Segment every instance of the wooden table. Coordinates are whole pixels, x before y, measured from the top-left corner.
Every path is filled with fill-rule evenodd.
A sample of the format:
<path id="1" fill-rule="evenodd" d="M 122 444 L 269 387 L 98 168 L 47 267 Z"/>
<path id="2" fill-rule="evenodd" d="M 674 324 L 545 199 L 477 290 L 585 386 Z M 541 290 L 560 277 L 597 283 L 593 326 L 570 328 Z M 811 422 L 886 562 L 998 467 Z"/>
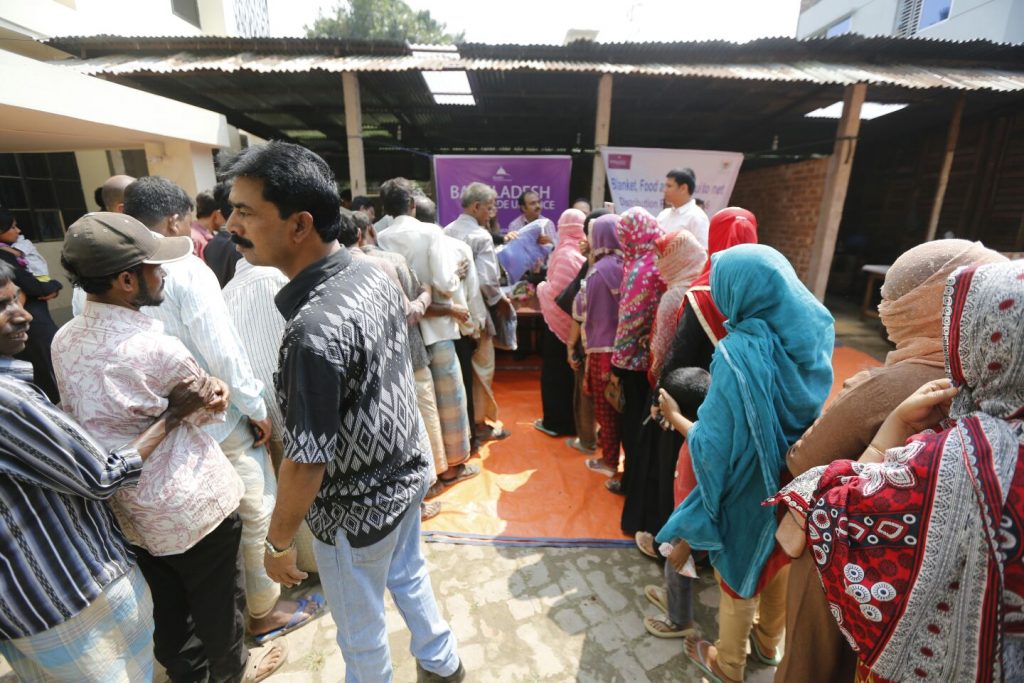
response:
<path id="1" fill-rule="evenodd" d="M 889 265 L 863 265 L 862 270 L 867 276 L 865 290 L 860 313 L 862 319 L 869 317 L 874 318 L 879 317 L 876 307 L 871 306 L 878 280 L 883 279 L 887 273 L 890 267 Z"/>
<path id="2" fill-rule="evenodd" d="M 519 300 L 513 299 L 512 303 L 518 319 L 517 334 L 518 345 L 517 356 L 521 356 L 540 351 L 540 341 L 544 326 L 541 310 L 535 294 L 527 298 Z"/>

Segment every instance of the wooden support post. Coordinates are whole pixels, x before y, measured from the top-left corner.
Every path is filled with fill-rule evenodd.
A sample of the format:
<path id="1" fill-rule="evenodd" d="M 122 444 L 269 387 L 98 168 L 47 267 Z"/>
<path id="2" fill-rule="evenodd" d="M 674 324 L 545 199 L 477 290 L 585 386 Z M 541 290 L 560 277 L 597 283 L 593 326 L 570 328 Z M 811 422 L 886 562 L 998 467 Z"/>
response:
<path id="1" fill-rule="evenodd" d="M 948 131 L 944 157 L 938 180 L 927 230 L 924 241 L 930 241 L 935 239 L 939 220 L 951 170 L 961 125 L 962 116 L 965 104 L 965 95 L 961 95 L 955 104 Z"/>
<path id="2" fill-rule="evenodd" d="M 859 131 L 861 108 L 866 96 L 866 84 L 859 83 L 847 87 L 844 96 L 843 111 L 838 127 L 833 153 L 829 160 L 824 193 L 822 200 L 806 283 L 808 287 L 819 300 L 824 300 L 825 293 L 855 154 L 856 142 Z"/>
<path id="3" fill-rule="evenodd" d="M 361 102 L 358 78 L 354 73 L 346 72 L 342 74 L 345 115 L 345 124 L 347 140 L 351 193 L 353 197 L 366 194 L 367 189 L 366 180 L 362 130 Z"/>
<path id="4" fill-rule="evenodd" d="M 591 207 L 595 210 L 602 207 L 605 195 L 606 176 L 601 151 L 607 146 L 609 139 L 612 92 L 612 74 L 602 74 L 599 81 L 598 90 L 595 132 L 595 151 L 593 163 L 591 195 Z"/>

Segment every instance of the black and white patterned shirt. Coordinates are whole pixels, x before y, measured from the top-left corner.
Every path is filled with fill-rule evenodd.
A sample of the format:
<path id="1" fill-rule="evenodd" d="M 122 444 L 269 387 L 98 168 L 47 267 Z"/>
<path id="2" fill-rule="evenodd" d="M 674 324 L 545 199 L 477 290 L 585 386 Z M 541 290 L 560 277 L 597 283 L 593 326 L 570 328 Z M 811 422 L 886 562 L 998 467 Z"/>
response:
<path id="1" fill-rule="evenodd" d="M 284 435 L 285 457 L 297 463 L 327 464 L 324 480 L 306 518 L 316 538 L 333 546 L 338 529 L 343 529 L 352 547 L 366 547 L 385 537 L 400 522 L 426 483 L 430 458 L 424 450 L 423 424 L 418 412 L 408 346 L 406 318 L 400 292 L 384 273 L 368 263 L 354 262 L 347 250 L 340 250 L 300 272 L 274 299 L 287 322 L 275 383 L 286 426 Z"/>

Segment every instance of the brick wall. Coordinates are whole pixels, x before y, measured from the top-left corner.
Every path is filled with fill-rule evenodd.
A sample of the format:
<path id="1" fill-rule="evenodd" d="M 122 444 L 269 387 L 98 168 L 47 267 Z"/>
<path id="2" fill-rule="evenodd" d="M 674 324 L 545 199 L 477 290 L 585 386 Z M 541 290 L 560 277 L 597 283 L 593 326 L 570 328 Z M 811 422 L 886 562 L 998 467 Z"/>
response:
<path id="1" fill-rule="evenodd" d="M 740 172 L 730 202 L 734 206 L 744 207 L 754 213 L 758 221 L 759 241 L 778 249 L 791 261 L 799 277 L 803 279 L 807 273 L 825 182 L 828 160 L 823 158 Z"/>

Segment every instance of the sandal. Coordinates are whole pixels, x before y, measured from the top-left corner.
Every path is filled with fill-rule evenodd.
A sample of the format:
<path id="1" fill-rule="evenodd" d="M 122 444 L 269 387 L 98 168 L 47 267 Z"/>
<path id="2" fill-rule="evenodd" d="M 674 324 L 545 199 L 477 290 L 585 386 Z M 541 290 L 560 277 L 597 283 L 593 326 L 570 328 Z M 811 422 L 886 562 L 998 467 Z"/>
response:
<path id="1" fill-rule="evenodd" d="M 654 545 L 655 541 L 655 537 L 647 531 L 637 531 L 634 536 L 635 544 L 642 554 L 653 559 L 657 559 L 659 557 Z"/>
<path id="2" fill-rule="evenodd" d="M 457 466 L 458 474 L 454 477 L 449 479 L 438 476 L 438 481 L 443 483 L 443 486 L 449 487 L 480 474 L 481 470 L 479 466 L 471 464 L 461 464 Z"/>
<path id="3" fill-rule="evenodd" d="M 277 671 L 284 664 L 286 659 L 284 646 L 280 643 L 272 643 L 265 646 L 250 649 L 248 659 L 244 669 L 242 683 L 259 683 Z M 280 654 L 280 659 L 276 665 L 270 670 L 262 673 L 258 673 L 260 668 L 267 657 L 275 654 Z"/>
<path id="4" fill-rule="evenodd" d="M 586 467 L 592 471 L 596 472 L 605 476 L 610 477 L 615 475 L 616 471 L 604 463 L 601 458 L 588 458 L 585 462 Z"/>
<path id="5" fill-rule="evenodd" d="M 439 477 L 432 486 L 431 484 L 423 499 L 428 500 L 438 496 L 445 491 L 445 485 Z"/>
<path id="6" fill-rule="evenodd" d="M 511 432 L 502 428 L 496 429 L 490 426 L 490 428 L 476 432 L 476 437 L 480 442 L 493 441 L 498 441 L 503 440 L 511 436 Z"/>
<path id="7" fill-rule="evenodd" d="M 609 491 L 616 494 L 625 495 L 622 485 L 622 478 L 612 478 L 604 482 L 605 488 Z"/>
<path id="8" fill-rule="evenodd" d="M 439 515 L 442 509 L 442 503 L 439 501 L 434 501 L 432 502 L 426 502 L 421 504 L 421 522 L 431 519 Z"/>
<path id="9" fill-rule="evenodd" d="M 668 614 L 667 592 L 663 587 L 655 585 L 646 585 L 644 588 L 644 596 L 663 613 Z"/>
<path id="10" fill-rule="evenodd" d="M 296 608 L 286 624 L 276 629 L 259 634 L 250 634 L 256 644 L 261 645 L 297 629 L 311 622 L 322 610 L 325 603 L 324 597 L 319 592 L 306 597 L 302 597 L 297 600 Z M 311 604 L 315 605 L 313 611 L 306 613 L 306 607 Z"/>
<path id="11" fill-rule="evenodd" d="M 781 655 L 776 647 L 775 655 L 770 658 L 764 653 L 755 634 L 756 629 L 752 629 L 749 638 L 751 646 L 751 652 L 750 656 L 760 663 L 769 666 L 778 666 L 781 661 Z"/>
<path id="12" fill-rule="evenodd" d="M 647 632 L 656 637 L 667 639 L 687 638 L 696 635 L 696 630 L 694 627 L 680 628 L 666 618 L 658 617 L 644 617 L 643 622 Z"/>
<path id="13" fill-rule="evenodd" d="M 743 683 L 740 681 L 734 681 L 726 676 L 718 670 L 716 663 L 712 662 L 707 659 L 707 653 L 713 644 L 705 640 L 699 640 L 695 638 L 686 638 L 685 655 L 695 664 L 712 683 Z"/>
<path id="14" fill-rule="evenodd" d="M 586 455 L 593 455 L 597 448 L 589 448 L 583 445 L 578 437 L 570 437 L 565 440 L 566 445 Z"/>
<path id="15" fill-rule="evenodd" d="M 558 433 L 545 427 L 543 423 L 543 418 L 534 421 L 532 425 L 535 429 L 551 437 L 556 437 L 560 435 Z"/>

